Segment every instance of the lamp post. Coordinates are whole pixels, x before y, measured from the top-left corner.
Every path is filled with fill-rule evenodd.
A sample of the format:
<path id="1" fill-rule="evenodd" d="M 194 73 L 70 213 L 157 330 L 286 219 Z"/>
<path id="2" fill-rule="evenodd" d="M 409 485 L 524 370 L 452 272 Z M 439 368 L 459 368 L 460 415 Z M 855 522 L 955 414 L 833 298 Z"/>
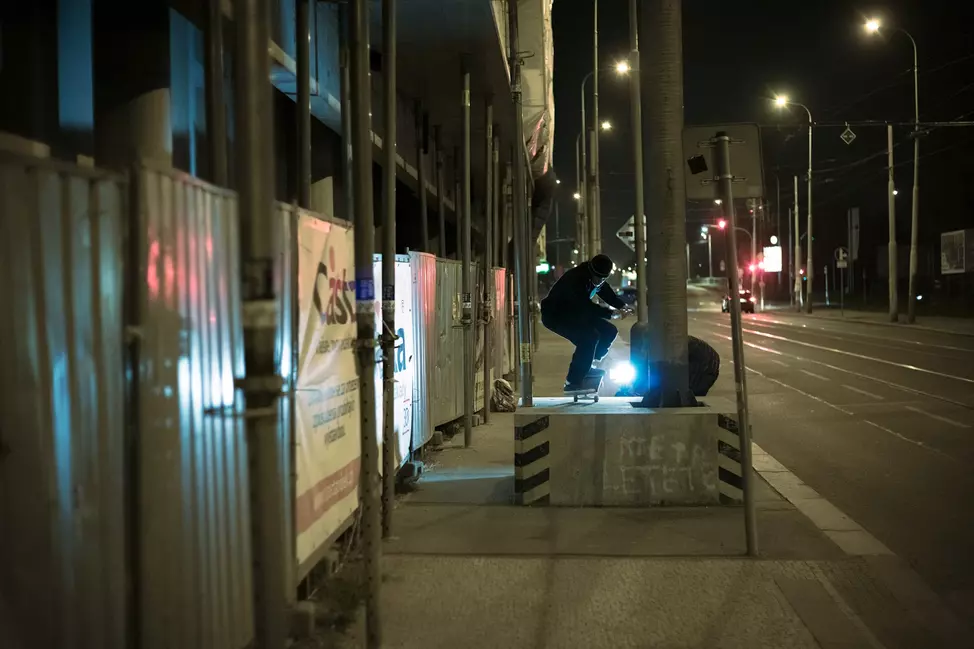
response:
<path id="1" fill-rule="evenodd" d="M 588 230 L 596 235 L 590 242 L 589 256 L 601 253 L 600 188 L 599 181 L 598 130 L 611 130 L 612 124 L 607 120 L 599 121 L 598 104 L 598 73 L 605 70 L 599 70 L 597 56 L 592 70 L 584 77 L 580 86 L 580 104 L 581 108 L 580 157 L 584 177 L 588 171 L 588 176 L 583 179 L 585 189 L 580 192 L 584 195 L 585 217 L 590 222 Z M 593 82 L 593 116 L 591 128 L 591 152 L 587 151 L 586 136 L 586 84 L 591 78 Z M 619 61 L 613 68 L 618 75 L 629 74 L 630 64 L 625 61 Z M 597 54 L 597 24 L 595 30 L 596 50 Z M 595 11 L 597 17 L 597 0 L 596 1 Z M 590 164 L 586 168 L 586 160 Z"/>
<path id="2" fill-rule="evenodd" d="M 808 107 L 801 103 L 792 101 L 786 96 L 780 95 L 775 98 L 775 105 L 781 108 L 789 105 L 801 107 L 806 111 L 808 118 L 808 158 L 807 181 L 807 230 L 808 246 L 806 267 L 807 271 L 807 280 L 805 309 L 806 313 L 812 313 L 813 267 L 813 240 L 812 229 L 813 221 L 812 198 L 812 132 L 813 120 L 812 115 Z"/>
<path id="3" fill-rule="evenodd" d="M 911 234 L 907 315 L 908 324 L 915 322 L 916 288 L 916 280 L 918 261 L 918 223 L 919 161 L 919 105 L 918 82 L 918 53 L 916 41 L 908 31 L 897 26 L 894 30 L 900 32 L 910 39 L 913 49 L 914 110 L 914 159 L 912 205 L 911 216 Z M 870 19 L 863 25 L 868 34 L 878 34 L 881 28 L 881 22 L 877 19 Z"/>

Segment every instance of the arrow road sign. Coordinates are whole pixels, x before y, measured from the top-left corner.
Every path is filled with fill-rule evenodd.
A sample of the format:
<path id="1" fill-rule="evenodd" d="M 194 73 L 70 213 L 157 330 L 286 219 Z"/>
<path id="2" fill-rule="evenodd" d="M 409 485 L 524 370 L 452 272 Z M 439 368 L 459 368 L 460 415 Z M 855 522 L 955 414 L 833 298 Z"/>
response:
<path id="1" fill-rule="evenodd" d="M 635 252 L 635 226 L 634 215 L 617 231 L 616 235 L 631 251 Z"/>
<path id="2" fill-rule="evenodd" d="M 843 269 L 848 267 L 848 262 L 849 254 L 848 250 L 844 247 L 840 247 L 834 250 L 834 256 L 836 263 L 836 268 Z"/>

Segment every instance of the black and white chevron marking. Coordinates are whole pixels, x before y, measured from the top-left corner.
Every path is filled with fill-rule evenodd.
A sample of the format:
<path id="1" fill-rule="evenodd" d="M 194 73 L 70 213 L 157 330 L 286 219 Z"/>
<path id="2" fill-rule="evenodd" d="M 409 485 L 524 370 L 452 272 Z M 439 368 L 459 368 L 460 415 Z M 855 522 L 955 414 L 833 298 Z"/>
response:
<path id="1" fill-rule="evenodd" d="M 718 476 L 719 496 L 721 504 L 741 504 L 743 500 L 743 473 L 741 461 L 741 447 L 738 422 L 725 415 L 718 415 Z"/>
<path id="2" fill-rule="evenodd" d="M 544 416 L 515 428 L 515 454 L 514 458 L 515 484 L 515 503 L 525 505 L 548 505 L 550 498 L 549 471 L 549 416 Z"/>

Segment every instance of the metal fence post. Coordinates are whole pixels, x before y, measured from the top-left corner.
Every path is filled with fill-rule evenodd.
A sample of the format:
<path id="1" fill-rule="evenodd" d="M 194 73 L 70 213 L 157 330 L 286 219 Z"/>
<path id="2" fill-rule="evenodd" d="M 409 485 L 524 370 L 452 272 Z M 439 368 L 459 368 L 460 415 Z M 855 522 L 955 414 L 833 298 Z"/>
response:
<path id="1" fill-rule="evenodd" d="M 396 184 L 397 138 L 396 121 L 397 117 L 396 86 L 397 71 L 396 50 L 396 0 L 382 0 L 383 58 L 383 98 L 384 110 L 382 226 L 381 286 L 382 334 L 380 338 L 383 355 L 383 380 L 382 507 L 382 538 L 390 538 L 395 495 L 394 484 L 396 465 L 396 444 L 394 395 L 395 381 L 394 377 L 396 330 L 395 314 L 396 308 L 395 287 L 396 217 Z M 418 147 L 420 157 L 417 164 L 421 164 L 421 151 Z M 425 223 L 425 210 L 421 215 Z M 418 176 L 423 179 L 421 171 Z"/>
<path id="2" fill-rule="evenodd" d="M 239 199 L 244 267 L 243 321 L 246 373 L 238 382 L 246 397 L 248 453 L 250 468 L 251 511 L 254 570 L 253 589 L 256 643 L 264 649 L 284 649 L 287 633 L 285 595 L 288 552 L 285 547 L 284 487 L 283 458 L 278 412 L 283 386 L 275 351 L 278 335 L 278 319 L 267 315 L 275 313 L 281 296 L 276 295 L 275 274 L 290 270 L 277 267 L 279 224 L 272 222 L 273 196 L 269 153 L 272 149 L 273 107 L 267 55 L 269 4 L 262 0 L 240 0 L 235 6 L 236 54 L 236 139 L 240 146 Z"/>
<path id="3" fill-rule="evenodd" d="M 369 73 L 368 0 L 350 0 L 351 44 L 351 102 L 353 183 L 355 211 L 354 228 L 355 270 L 356 283 L 357 359 L 359 374 L 361 437 L 360 486 L 362 514 L 362 549 L 367 585 L 365 597 L 366 623 L 366 646 L 370 649 L 378 649 L 382 645 L 380 600 L 381 578 L 381 552 L 378 459 L 375 412 L 375 322 L 373 256 L 375 231 L 373 217 L 372 161 L 369 113 L 371 101 Z"/>
<path id="4" fill-rule="evenodd" d="M 472 261 L 471 238 L 471 134 L 471 91 L 470 73 L 465 64 L 462 73 L 463 86 L 461 99 L 462 119 L 462 156 L 460 185 L 462 193 L 462 248 L 461 252 L 462 268 L 462 314 L 464 361 L 464 443 L 467 448 L 472 444 L 472 417 L 474 406 L 475 376 L 475 360 L 473 330 L 471 265 Z"/>
<path id="5" fill-rule="evenodd" d="M 494 161 L 493 106 L 489 100 L 486 105 L 485 124 L 486 133 L 485 146 L 485 207 L 484 212 L 485 220 L 483 270 L 484 276 L 483 325 L 483 379 L 484 385 L 483 424 L 489 423 L 490 414 L 490 390 L 491 348 L 490 323 L 492 318 L 493 284 L 493 237 L 495 202 L 494 189 Z"/>

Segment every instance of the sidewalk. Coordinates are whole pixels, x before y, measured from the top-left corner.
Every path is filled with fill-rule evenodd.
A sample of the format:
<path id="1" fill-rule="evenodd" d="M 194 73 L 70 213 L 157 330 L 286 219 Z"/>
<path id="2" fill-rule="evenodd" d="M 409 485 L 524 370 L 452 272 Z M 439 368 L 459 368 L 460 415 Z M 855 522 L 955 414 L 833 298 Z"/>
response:
<path id="1" fill-rule="evenodd" d="M 434 457 L 416 492 L 400 498 L 394 520 L 394 539 L 384 545 L 382 597 L 383 647 L 428 649 L 571 648 L 577 647 L 822 648 L 884 647 L 895 649 L 973 646 L 965 630 L 894 555 L 847 554 L 806 516 L 759 477 L 756 482 L 757 520 L 761 550 L 759 559 L 744 558 L 743 509 L 730 507 L 629 509 L 603 508 L 531 508 L 510 505 L 513 488 L 513 414 L 492 414 L 490 424 L 475 428 L 473 448 L 465 449 L 460 436 L 445 445 Z M 572 346 L 544 332 L 536 361 L 538 397 L 559 393 Z M 346 647 L 363 646 L 361 618 L 348 635 Z M 725 369 L 716 389 L 733 396 L 731 372 Z M 619 342 L 612 351 L 616 359 L 628 356 L 628 347 Z M 754 459 L 775 472 L 773 459 L 765 455 Z"/>

